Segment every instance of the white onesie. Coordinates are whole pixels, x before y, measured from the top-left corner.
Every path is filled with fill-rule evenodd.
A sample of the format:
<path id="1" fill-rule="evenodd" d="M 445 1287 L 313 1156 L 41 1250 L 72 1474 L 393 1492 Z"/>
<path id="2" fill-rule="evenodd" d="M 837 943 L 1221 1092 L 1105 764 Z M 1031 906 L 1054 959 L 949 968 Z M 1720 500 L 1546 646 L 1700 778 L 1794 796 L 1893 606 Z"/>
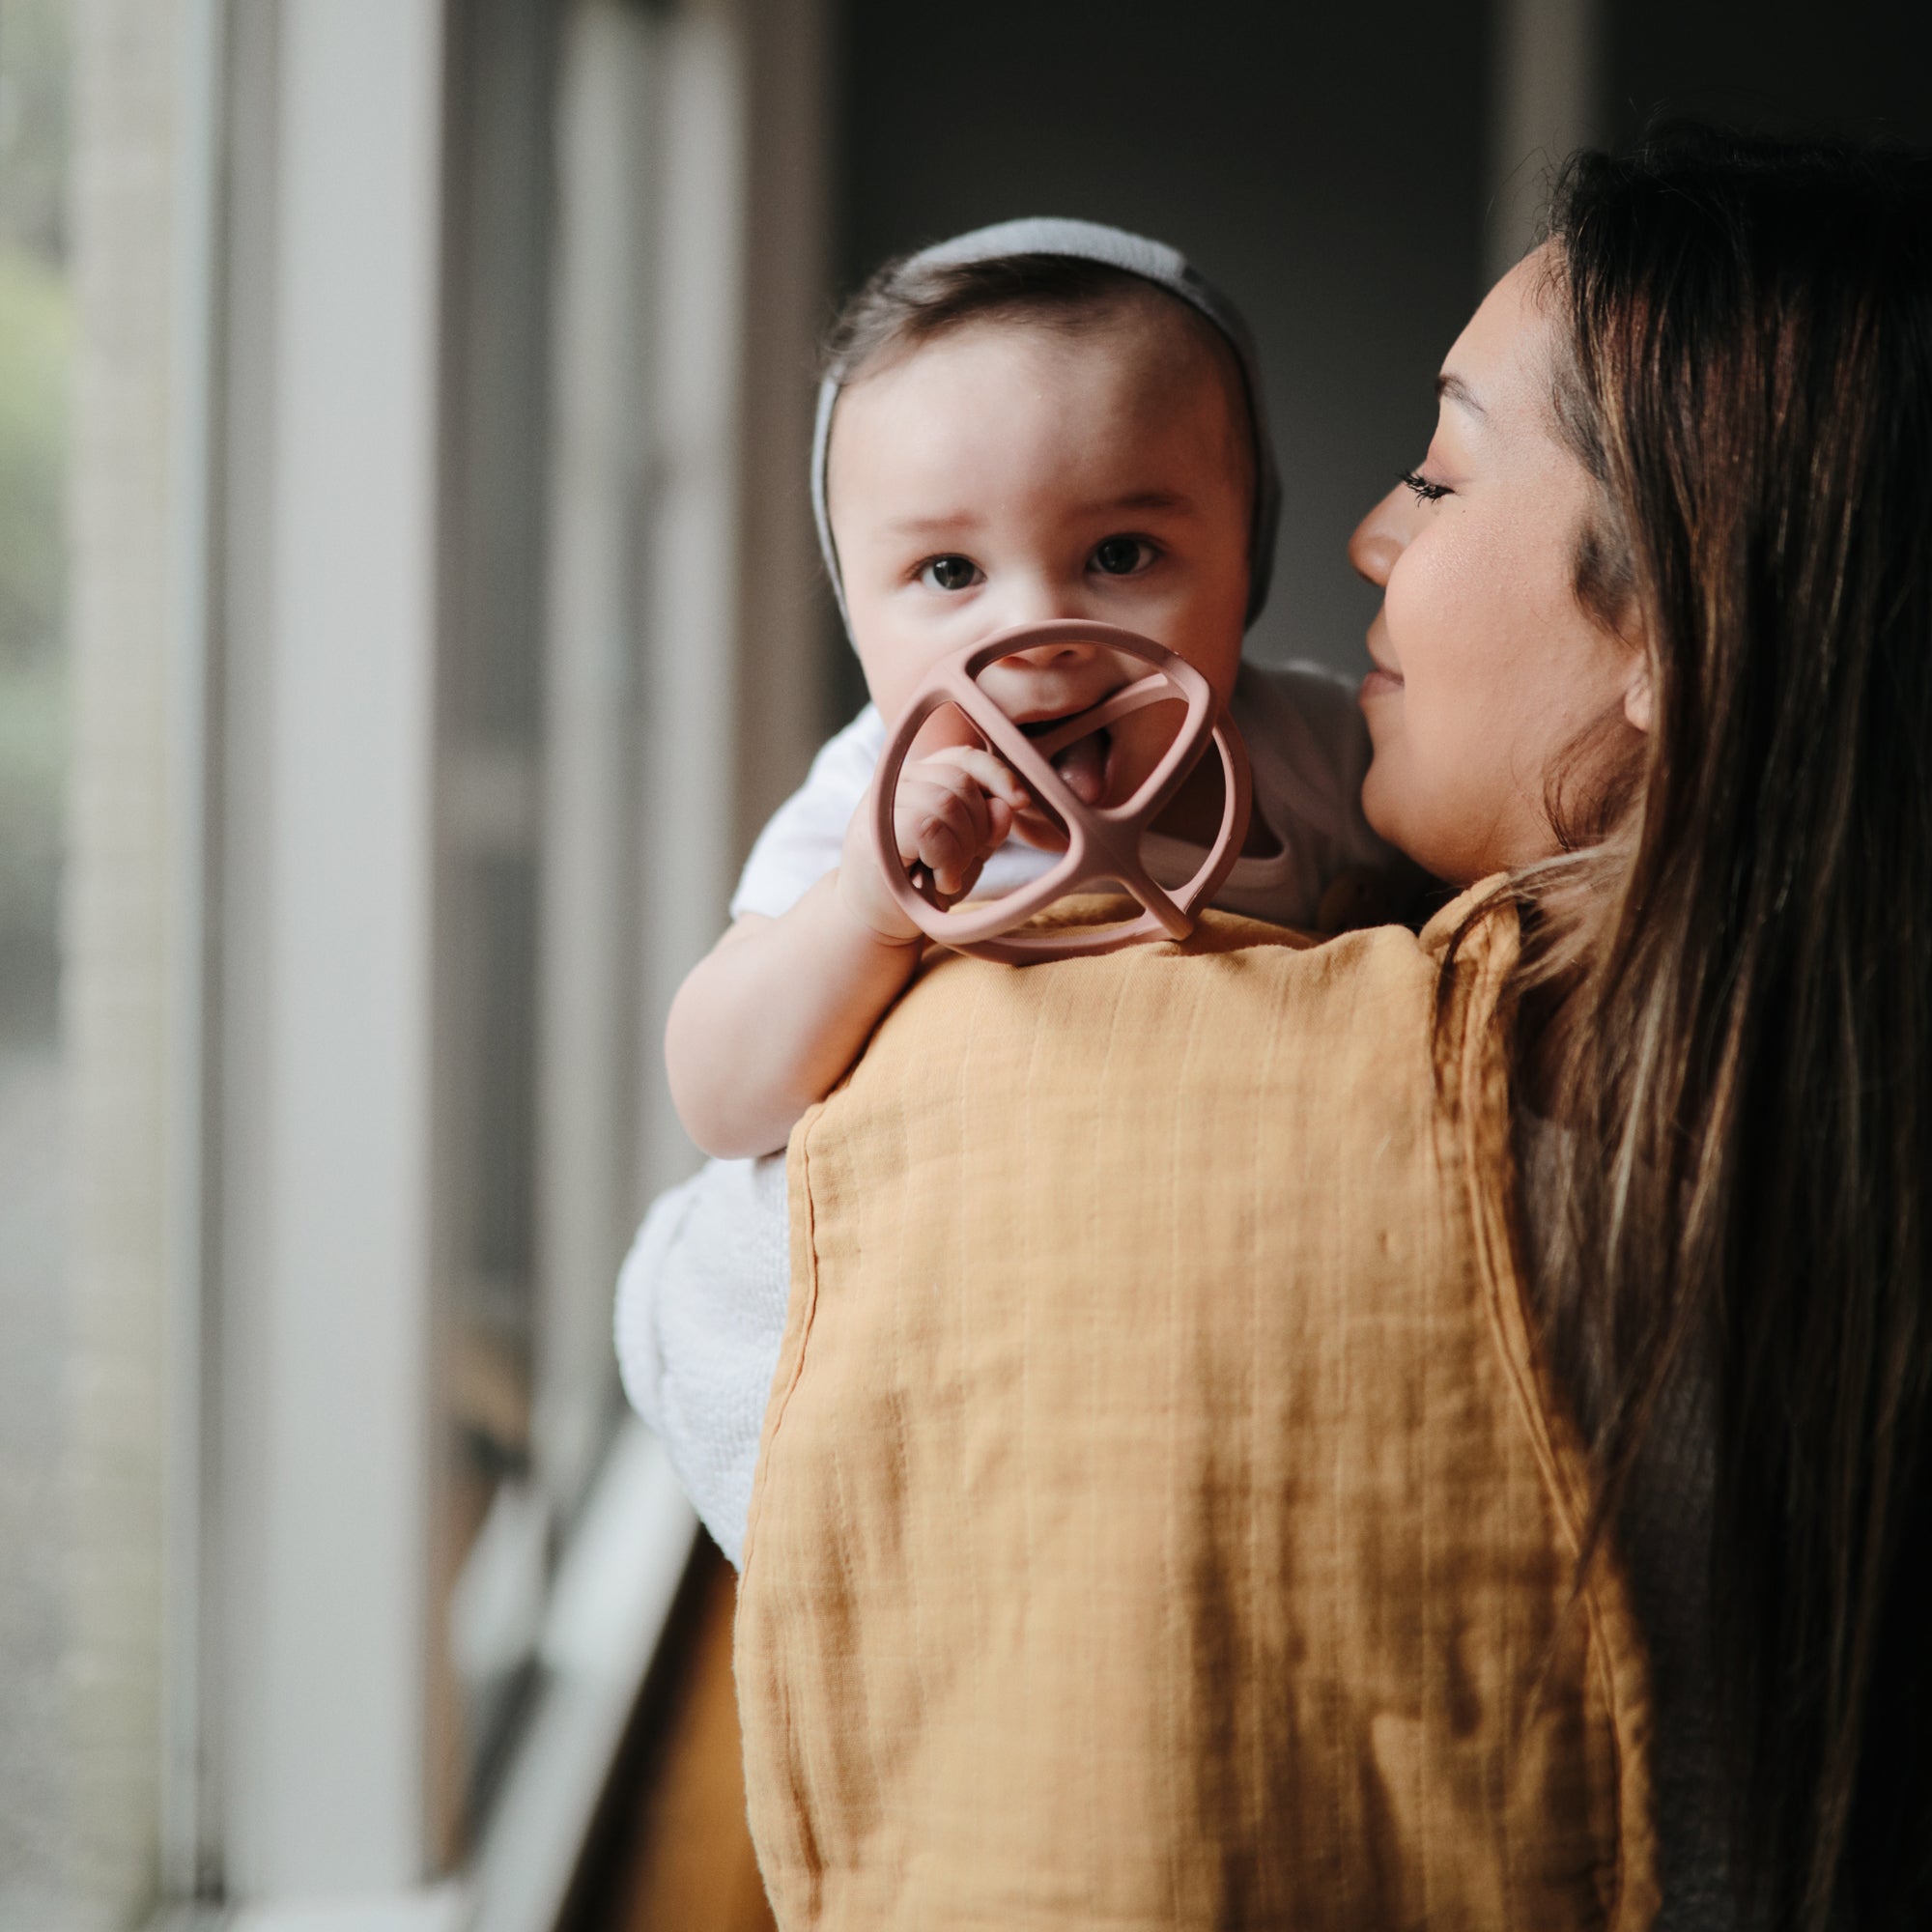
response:
<path id="1" fill-rule="evenodd" d="M 734 1566 L 739 1561 L 761 1427 L 783 1330 L 790 1287 L 784 1155 L 780 1152 L 755 1160 L 711 1161 L 695 1179 L 653 1203 L 619 1276 L 615 1316 L 616 1346 L 627 1396 L 661 1437 L 697 1513 Z M 1350 684 L 1314 666 L 1265 668 L 1243 664 L 1229 706 L 1253 765 L 1255 813 L 1280 845 L 1274 856 L 1239 858 L 1214 903 L 1225 910 L 1311 929 L 1326 887 L 1342 872 L 1400 863 L 1362 817 L 1359 799 L 1371 749 Z M 778 917 L 838 862 L 847 824 L 868 785 L 886 735 L 877 708 L 870 706 L 821 749 L 802 788 L 776 812 L 753 848 L 730 909 Z M 1011 839 L 989 859 L 975 892 L 996 896 L 1043 872 L 1056 857 Z M 1151 834 L 1142 850 L 1150 871 L 1163 884 L 1179 883 L 1199 868 L 1200 849 Z"/>

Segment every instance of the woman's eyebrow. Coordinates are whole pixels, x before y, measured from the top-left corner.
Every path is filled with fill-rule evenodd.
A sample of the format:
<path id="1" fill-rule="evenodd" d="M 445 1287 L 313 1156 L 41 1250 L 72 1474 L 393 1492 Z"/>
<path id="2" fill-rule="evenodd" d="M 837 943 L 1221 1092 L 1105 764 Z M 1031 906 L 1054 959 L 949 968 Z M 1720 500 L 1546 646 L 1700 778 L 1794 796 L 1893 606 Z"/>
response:
<path id="1" fill-rule="evenodd" d="M 1487 414 L 1484 407 L 1475 396 L 1464 380 L 1452 373 L 1444 372 L 1435 377 L 1435 389 L 1438 400 L 1456 402 L 1479 416 Z"/>

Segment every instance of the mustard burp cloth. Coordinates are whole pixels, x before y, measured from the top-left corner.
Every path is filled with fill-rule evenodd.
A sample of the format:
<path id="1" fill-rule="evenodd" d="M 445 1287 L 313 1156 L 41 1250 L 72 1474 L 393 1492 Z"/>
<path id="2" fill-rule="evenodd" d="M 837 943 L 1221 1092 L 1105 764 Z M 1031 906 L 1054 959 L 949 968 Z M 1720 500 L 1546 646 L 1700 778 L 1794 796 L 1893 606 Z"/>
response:
<path id="1" fill-rule="evenodd" d="M 1506 1098 L 1493 1009 L 1515 942 L 1500 919 L 1464 946 L 1443 1035 L 1435 1032 L 1440 950 L 1455 907 L 1422 937 L 1387 927 L 1315 946 L 1270 927 L 1211 914 L 1192 941 L 1026 970 L 946 959 L 893 1011 L 847 1084 L 803 1121 L 790 1145 L 793 1295 L 756 1477 L 739 1612 L 737 1665 L 753 1831 L 784 1928 L 1260 1927 L 1637 1928 L 1655 1914 L 1643 1655 L 1613 1563 L 1570 1603 L 1584 1465 L 1530 1348 L 1510 1253 Z"/>

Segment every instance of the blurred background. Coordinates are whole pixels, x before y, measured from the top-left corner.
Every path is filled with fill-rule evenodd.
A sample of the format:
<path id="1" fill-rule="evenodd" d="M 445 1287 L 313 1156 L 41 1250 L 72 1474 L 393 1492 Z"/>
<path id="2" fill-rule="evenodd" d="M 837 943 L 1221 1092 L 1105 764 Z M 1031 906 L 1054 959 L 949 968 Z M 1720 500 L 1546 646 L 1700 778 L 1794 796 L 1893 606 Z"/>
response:
<path id="1" fill-rule="evenodd" d="M 0 1932 L 218 1923 L 333 1932 L 756 1923 L 759 1904 L 738 1818 L 724 1577 L 647 1435 L 623 1417 L 609 1340 L 612 1276 L 645 1203 L 693 1166 L 657 1071 L 668 994 L 713 935 L 749 839 L 862 694 L 817 571 L 805 486 L 815 344 L 834 301 L 885 254 L 1020 212 L 1106 218 L 1174 241 L 1245 303 L 1258 330 L 1286 484 L 1279 585 L 1251 648 L 1357 669 L 1372 599 L 1345 568 L 1348 530 L 1427 441 L 1434 368 L 1484 288 L 1525 246 L 1550 162 L 1578 142 L 1631 138 L 1657 110 L 1932 142 L 1932 36 L 1922 0 L 1824 7 L 1775 0 L 1495 0 L 1362 7 L 1122 0 L 0 0 Z"/>

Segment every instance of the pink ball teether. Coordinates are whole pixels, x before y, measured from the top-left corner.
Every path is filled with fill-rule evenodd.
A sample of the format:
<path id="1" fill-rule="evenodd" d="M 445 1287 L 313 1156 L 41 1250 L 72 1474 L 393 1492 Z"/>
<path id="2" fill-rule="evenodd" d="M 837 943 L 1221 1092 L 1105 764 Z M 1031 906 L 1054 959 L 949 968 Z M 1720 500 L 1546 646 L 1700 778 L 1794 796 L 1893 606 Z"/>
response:
<path id="1" fill-rule="evenodd" d="M 1018 627 L 940 662 L 909 703 L 881 756 L 872 795 L 874 840 L 893 895 L 922 932 L 951 949 L 1012 964 L 1106 952 L 1146 938 L 1184 938 L 1234 865 L 1245 838 L 1251 804 L 1250 773 L 1244 748 L 1204 675 L 1186 661 L 1145 637 L 1105 624 L 1063 620 Z M 893 815 L 899 776 L 918 731 L 935 710 L 956 705 L 993 752 L 1016 771 L 1037 803 L 1061 820 L 1069 836 L 1066 853 L 1044 876 L 1001 898 L 957 906 L 938 891 L 923 867 L 909 875 L 898 854 Z M 978 682 L 989 666 L 1027 650 L 1061 642 L 1089 643 L 1146 663 L 1151 671 L 1037 737 L 1029 737 Z M 1117 806 L 1089 807 L 1073 795 L 1050 762 L 1057 753 L 1150 703 L 1182 701 L 1186 715 L 1172 744 L 1132 798 Z M 1139 857 L 1143 834 L 1175 795 L 1211 740 L 1225 774 L 1220 830 L 1198 872 L 1172 895 L 1150 877 Z M 1014 932 L 1046 907 L 1072 893 L 1109 883 L 1125 888 L 1145 909 L 1139 917 L 1099 926 Z"/>

